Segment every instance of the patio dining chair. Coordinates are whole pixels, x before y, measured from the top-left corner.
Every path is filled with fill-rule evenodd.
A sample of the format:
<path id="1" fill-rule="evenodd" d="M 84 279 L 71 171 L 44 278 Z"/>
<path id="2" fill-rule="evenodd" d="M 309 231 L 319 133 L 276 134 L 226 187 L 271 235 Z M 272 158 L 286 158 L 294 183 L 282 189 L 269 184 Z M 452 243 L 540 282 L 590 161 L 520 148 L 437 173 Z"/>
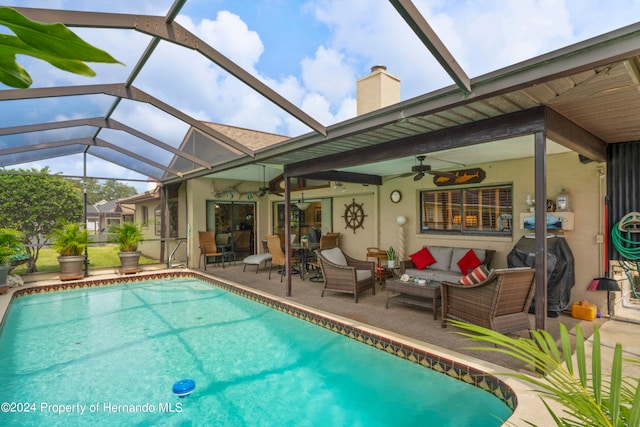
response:
<path id="1" fill-rule="evenodd" d="M 269 279 L 270 281 L 272 268 L 275 266 L 279 266 L 280 279 L 281 283 L 287 269 L 286 260 L 286 256 L 282 248 L 282 244 L 279 235 L 267 235 L 266 238 L 268 250 L 271 255 L 271 261 L 269 271 Z M 292 263 L 298 263 L 297 258 L 292 257 Z"/>
<path id="2" fill-rule="evenodd" d="M 200 269 L 200 263 L 202 258 L 204 258 L 204 270 L 206 271 L 209 258 L 213 258 L 215 263 L 216 258 L 220 258 L 222 265 L 224 269 L 224 263 L 225 259 L 224 248 L 220 249 L 216 242 L 215 233 L 211 231 L 199 231 L 199 247 L 200 251 L 199 262 L 198 266 Z"/>

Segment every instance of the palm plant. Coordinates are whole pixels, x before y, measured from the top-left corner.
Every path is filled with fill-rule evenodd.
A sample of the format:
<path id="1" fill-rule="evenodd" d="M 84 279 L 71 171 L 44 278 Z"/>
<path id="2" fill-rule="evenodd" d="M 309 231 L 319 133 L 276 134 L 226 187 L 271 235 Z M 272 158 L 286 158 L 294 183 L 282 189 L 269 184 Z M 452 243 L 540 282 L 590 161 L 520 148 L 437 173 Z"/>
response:
<path id="1" fill-rule="evenodd" d="M 109 231 L 115 235 L 113 241 L 118 243 L 120 252 L 134 252 L 138 250 L 138 245 L 143 239 L 143 234 L 142 229 L 137 223 L 126 221 L 119 225 L 114 227 Z"/>
<path id="2" fill-rule="evenodd" d="M 64 222 L 61 226 L 52 232 L 53 246 L 60 256 L 78 256 L 82 255 L 89 242 L 88 232 L 81 224 L 69 222 Z"/>
<path id="3" fill-rule="evenodd" d="M 27 18 L 13 8 L 5 7 L 0 7 L 0 26 L 6 27 L 15 34 L 3 34 L 0 38 L 0 81 L 8 86 L 23 89 L 32 85 L 32 79 L 28 72 L 16 60 L 16 55 L 28 55 L 47 62 L 62 70 L 85 76 L 94 76 L 95 72 L 84 62 L 120 63 L 108 53 L 85 42 L 61 23 L 48 24 L 34 21 Z"/>
<path id="4" fill-rule="evenodd" d="M 575 363 L 572 354 L 570 337 L 565 325 L 560 324 L 560 349 L 551 335 L 543 330 L 531 330 L 531 338 L 512 338 L 491 330 L 478 326 L 456 321 L 450 323 L 466 331 L 459 333 L 472 341 L 493 344 L 495 347 L 473 347 L 472 350 L 492 351 L 506 354 L 525 363 L 527 368 L 533 375 L 519 373 L 505 374 L 527 382 L 538 387 L 545 406 L 558 426 L 640 426 L 640 382 L 638 378 L 622 379 L 622 346 L 616 343 L 610 374 L 604 375 L 602 370 L 600 337 L 597 325 L 594 329 L 593 342 L 591 354 L 591 372 L 587 373 L 587 357 L 583 332 L 579 325 L 576 326 Z M 563 406 L 562 415 L 555 412 L 544 399 L 554 400 Z M 640 363 L 636 360 L 630 360 L 634 363 Z"/>

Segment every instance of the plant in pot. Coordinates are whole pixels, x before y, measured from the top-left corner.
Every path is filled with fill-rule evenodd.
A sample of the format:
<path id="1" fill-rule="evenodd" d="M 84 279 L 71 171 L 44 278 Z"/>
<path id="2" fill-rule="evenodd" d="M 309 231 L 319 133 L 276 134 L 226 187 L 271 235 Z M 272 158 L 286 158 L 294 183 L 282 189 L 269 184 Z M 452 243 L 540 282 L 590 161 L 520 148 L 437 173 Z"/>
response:
<path id="1" fill-rule="evenodd" d="M 388 268 L 394 268 L 395 266 L 395 251 L 393 247 L 394 246 L 390 246 L 388 250 L 386 251 L 387 255 L 387 264 Z"/>
<path id="2" fill-rule="evenodd" d="M 24 234 L 17 229 L 9 228 L 0 228 L 0 289 L 6 284 L 9 272 L 11 268 L 11 263 L 12 257 L 25 253 L 23 242 L 24 240 Z"/>
<path id="3" fill-rule="evenodd" d="M 79 279 L 84 277 L 83 267 L 86 259 L 84 252 L 89 242 L 89 237 L 88 232 L 81 224 L 69 222 L 63 222 L 60 227 L 56 229 L 50 234 L 53 241 L 53 247 L 59 255 L 58 260 L 61 269 L 60 276 L 60 280 L 68 280 Z"/>
<path id="4" fill-rule="evenodd" d="M 122 274 L 126 274 L 137 273 L 139 270 L 139 259 L 141 254 L 138 250 L 138 245 L 143 239 L 143 235 L 141 227 L 137 224 L 133 222 L 123 222 L 121 225 L 113 227 L 110 231 L 115 236 L 113 241 L 118 243 L 119 251 L 118 255 L 121 263 L 120 272 Z"/>

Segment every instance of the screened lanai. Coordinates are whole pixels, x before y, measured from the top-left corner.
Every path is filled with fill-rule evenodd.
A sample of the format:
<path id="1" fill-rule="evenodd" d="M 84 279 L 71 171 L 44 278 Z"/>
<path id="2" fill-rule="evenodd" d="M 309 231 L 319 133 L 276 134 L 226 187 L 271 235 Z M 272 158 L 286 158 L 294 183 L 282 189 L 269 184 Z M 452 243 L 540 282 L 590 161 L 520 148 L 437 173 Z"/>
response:
<path id="1" fill-rule="evenodd" d="M 140 2 L 104 2 L 98 5 L 69 1 L 60 9 L 47 9 L 49 2 L 29 1 L 30 8 L 17 7 L 26 17 L 45 22 L 63 22 L 88 41 L 113 54 L 123 65 L 93 65 L 97 77 L 89 79 L 62 72 L 27 57 L 22 61 L 35 80 L 30 89 L 0 89 L 0 167 L 54 165 L 53 171 L 72 176 L 161 182 L 164 186 L 203 176 L 259 180 L 266 167 L 268 180 L 281 173 L 287 178 L 304 177 L 376 185 L 384 178 L 411 170 L 416 155 L 428 153 L 433 169 L 445 169 L 452 165 L 530 157 L 536 157 L 536 199 L 546 200 L 544 157 L 549 153 L 572 151 L 587 161 L 606 162 L 608 145 L 640 140 L 637 113 L 640 102 L 638 61 L 640 26 L 630 21 L 581 39 L 577 43 L 503 63 L 466 53 L 473 47 L 473 36 L 461 44 L 451 34 L 479 35 L 481 20 L 470 33 L 461 14 L 453 29 L 439 21 L 438 8 L 417 2 L 398 0 L 377 3 L 374 16 L 366 7 L 352 9 L 341 2 L 257 2 L 227 2 L 216 5 L 196 0 Z M 379 62 L 403 78 L 403 93 L 398 103 L 356 116 L 353 89 L 355 79 Z M 266 144 L 252 146 L 216 129 L 216 124 L 230 125 L 276 135 Z M 349 16 L 361 25 L 349 25 L 335 16 Z M 322 42 L 310 38 L 316 34 L 331 35 Z M 445 43 L 439 33 L 449 34 L 450 43 Z M 539 275 L 541 290 L 545 275 Z"/>
<path id="2" fill-rule="evenodd" d="M 631 108 L 610 109 L 612 115 L 588 114 L 574 103 L 587 100 L 594 106 L 594 92 L 608 104 L 632 106 L 636 68 L 632 49 L 617 43 L 635 32 L 632 28 L 599 39 L 605 44 L 615 40 L 621 50 L 598 51 L 585 42 L 580 55 L 562 51 L 500 69 L 456 57 L 456 52 L 435 31 L 438 8 L 408 1 L 379 2 L 375 14 L 337 3 L 257 2 L 224 2 L 216 6 L 197 0 L 87 4 L 68 0 L 57 10 L 44 1 L 8 3 L 33 19 L 45 22 L 63 22 L 91 43 L 113 54 L 122 65 L 93 64 L 98 75 L 91 79 L 62 72 L 38 60 L 21 56 L 21 62 L 33 75 L 34 84 L 27 90 L 2 89 L 0 96 L 2 116 L 0 163 L 3 167 L 52 163 L 48 159 L 61 159 L 65 167 L 53 171 L 69 175 L 178 182 L 190 176 L 232 169 L 236 165 L 260 162 L 276 167 L 272 175 L 281 172 L 284 165 L 430 132 L 551 103 L 558 112 L 607 142 L 634 140 L 633 127 L 616 125 L 616 120 L 626 123 Z M 350 57 L 349 88 L 341 90 L 352 103 L 355 80 L 378 62 L 403 79 L 402 102 L 395 108 L 356 118 L 356 111 L 341 115 L 335 101 L 328 111 L 313 107 L 313 96 L 330 99 L 334 95 L 326 86 L 332 71 L 320 60 L 321 46 L 328 30 L 304 27 L 310 22 L 322 22 L 322 15 L 339 11 L 357 13 L 352 22 L 386 23 L 382 26 L 350 26 L 351 39 L 369 38 L 371 42 L 359 47 L 344 43 L 325 50 Z M 292 138 L 286 142 L 254 146 L 241 142 L 205 123 L 221 123 Z M 512 141 L 485 150 L 497 158 L 518 155 L 523 146 Z M 381 174 L 391 175 L 412 165 L 417 149 L 381 170 Z M 452 165 L 439 159 L 465 163 L 460 153 L 443 153 L 431 160 L 435 169 Z M 588 157 L 602 159 L 603 149 L 588 149 Z M 444 144 L 430 146 L 428 152 L 456 149 Z M 439 33 L 468 35 L 462 28 L 451 32 L 443 30 Z M 288 25 L 270 26 L 263 17 Z M 528 91 L 515 91 L 532 83 L 538 86 Z M 309 75 L 298 78 L 300 64 Z M 610 62 L 628 60 L 611 70 Z M 299 93 L 303 84 L 316 89 Z M 259 167 L 250 176 L 260 177 Z M 388 152 L 378 156 L 388 160 Z"/>

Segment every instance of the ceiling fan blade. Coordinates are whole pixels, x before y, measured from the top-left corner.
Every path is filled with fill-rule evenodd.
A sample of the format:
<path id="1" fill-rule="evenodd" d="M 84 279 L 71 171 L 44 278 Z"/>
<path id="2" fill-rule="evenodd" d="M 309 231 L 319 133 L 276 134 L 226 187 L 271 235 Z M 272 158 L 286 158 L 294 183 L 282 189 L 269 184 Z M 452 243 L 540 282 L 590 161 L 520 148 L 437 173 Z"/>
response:
<path id="1" fill-rule="evenodd" d="M 404 178 L 413 175 L 412 171 L 407 173 L 405 173 L 392 176 L 388 178 L 384 179 L 384 181 L 388 181 L 399 178 Z"/>
<path id="2" fill-rule="evenodd" d="M 424 177 L 425 173 L 421 171 L 422 172 L 417 173 L 414 177 L 413 179 L 414 181 L 418 181 Z"/>

